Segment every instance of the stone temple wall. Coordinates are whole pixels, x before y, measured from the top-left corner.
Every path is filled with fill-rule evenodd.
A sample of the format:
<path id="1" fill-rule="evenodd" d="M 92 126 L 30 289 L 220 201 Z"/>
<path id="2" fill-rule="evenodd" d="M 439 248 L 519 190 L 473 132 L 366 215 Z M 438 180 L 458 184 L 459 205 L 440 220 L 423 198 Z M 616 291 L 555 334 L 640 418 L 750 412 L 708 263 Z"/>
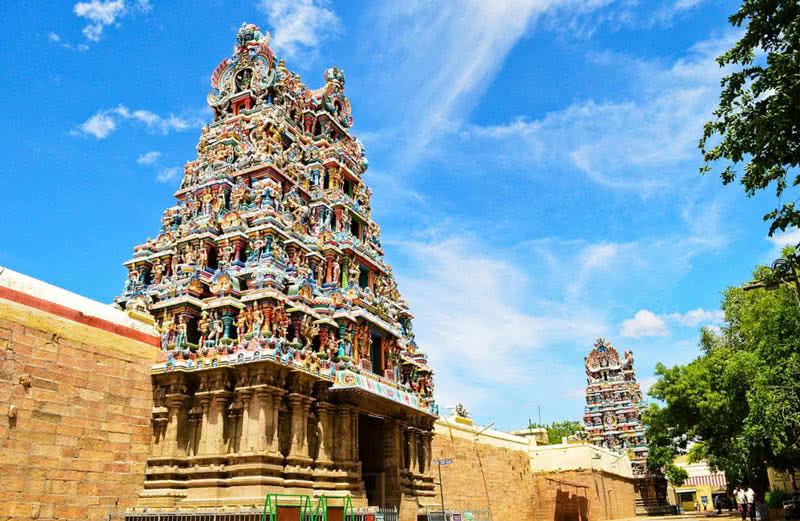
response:
<path id="1" fill-rule="evenodd" d="M 490 510 L 493 520 L 533 520 L 536 509 L 536 493 L 534 479 L 530 466 L 527 440 L 495 431 L 488 431 L 478 434 L 482 428 L 437 421 L 432 447 L 433 459 L 454 459 L 453 464 L 442 466 L 445 509 L 462 511 L 471 510 Z M 436 508 L 440 503 L 440 491 L 438 486 L 434 498 Z M 434 477 L 438 482 L 438 469 L 435 463 L 432 467 Z"/>
<path id="2" fill-rule="evenodd" d="M 150 424 L 152 401 L 150 367 L 155 357 L 157 340 L 148 327 L 130 319 L 123 312 L 18 274 L 0 267 L 0 477 L 0 520 L 19 519 L 54 519 L 99 520 L 133 505 L 142 486 L 152 430 Z"/>
<path id="3" fill-rule="evenodd" d="M 607 520 L 630 518 L 635 516 L 635 495 L 631 479 L 589 469 L 541 473 L 535 473 L 535 487 L 537 502 L 533 519 L 540 521 Z"/>

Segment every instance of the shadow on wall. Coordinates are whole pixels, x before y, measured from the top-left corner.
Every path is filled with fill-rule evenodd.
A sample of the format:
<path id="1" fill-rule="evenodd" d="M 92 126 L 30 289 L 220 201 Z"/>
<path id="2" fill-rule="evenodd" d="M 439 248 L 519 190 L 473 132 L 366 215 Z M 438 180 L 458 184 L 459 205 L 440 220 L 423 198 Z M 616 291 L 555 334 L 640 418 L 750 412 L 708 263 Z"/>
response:
<path id="1" fill-rule="evenodd" d="M 580 493 L 574 494 L 567 490 L 558 489 L 556 492 L 555 505 L 555 509 L 553 517 L 553 521 L 588 521 L 588 498 Z"/>

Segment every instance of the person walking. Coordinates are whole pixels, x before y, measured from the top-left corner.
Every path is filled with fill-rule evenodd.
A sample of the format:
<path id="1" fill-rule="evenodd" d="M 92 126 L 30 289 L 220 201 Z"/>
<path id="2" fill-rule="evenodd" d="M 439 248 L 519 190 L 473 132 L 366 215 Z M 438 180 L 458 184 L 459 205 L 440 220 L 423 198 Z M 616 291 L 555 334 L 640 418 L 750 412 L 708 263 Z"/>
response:
<path id="1" fill-rule="evenodd" d="M 722 503 L 721 495 L 715 495 L 713 500 L 717 515 L 721 515 Z"/>
<path id="2" fill-rule="evenodd" d="M 734 492 L 735 497 L 742 521 L 745 521 L 747 513 L 747 506 L 746 495 L 744 490 L 741 486 L 737 486 Z"/>
<path id="3" fill-rule="evenodd" d="M 755 492 L 749 485 L 745 493 L 746 500 L 748 505 L 748 509 L 750 514 L 750 520 L 755 521 Z"/>

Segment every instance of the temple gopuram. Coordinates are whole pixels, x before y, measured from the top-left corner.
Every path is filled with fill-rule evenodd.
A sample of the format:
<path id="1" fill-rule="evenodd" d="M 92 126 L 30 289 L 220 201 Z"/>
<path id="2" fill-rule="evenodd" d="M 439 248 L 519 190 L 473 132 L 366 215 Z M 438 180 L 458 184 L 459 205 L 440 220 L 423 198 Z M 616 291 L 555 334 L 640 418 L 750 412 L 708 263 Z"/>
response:
<path id="1" fill-rule="evenodd" d="M 368 164 L 363 144 L 351 134 L 352 119 L 343 70 L 327 68 L 321 88 L 311 90 L 269 49 L 270 34 L 249 23 L 240 26 L 233 54 L 214 68 L 208 100 L 214 120 L 201 131 L 195 159 L 186 163 L 175 204 L 164 211 L 157 236 L 134 248 L 132 260 L 125 262 L 129 275 L 115 305 L 157 326 L 161 340 L 160 359 L 152 368 L 154 406 L 152 410 L 153 437 L 138 508 L 199 509 L 263 506 L 267 494 L 295 494 L 327 498 L 330 506 L 352 501 L 352 505 L 416 508 L 435 492 L 431 469 L 432 428 L 439 410 L 433 400 L 433 373 L 411 330 L 413 317 L 383 256 L 379 225 L 371 219 L 371 190 L 363 181 Z"/>
<path id="2" fill-rule="evenodd" d="M 585 359 L 587 382 L 584 424 L 590 440 L 593 444 L 626 453 L 631 461 L 634 475 L 641 475 L 647 472 L 647 460 L 648 450 L 641 417 L 645 407 L 640 387 L 636 379 L 631 351 L 625 351 L 622 362 L 616 350 L 607 340 L 600 338 L 594 343 L 594 348 Z"/>
<path id="3" fill-rule="evenodd" d="M 630 459 L 635 482 L 637 513 L 659 513 L 668 505 L 666 501 L 666 483 L 662 477 L 650 474 L 647 467 L 648 449 L 642 417 L 645 407 L 640 386 L 636 379 L 632 350 L 625 351 L 622 360 L 614 347 L 606 339 L 598 338 L 585 361 L 587 380 L 584 426 L 591 443 L 626 454 Z"/>

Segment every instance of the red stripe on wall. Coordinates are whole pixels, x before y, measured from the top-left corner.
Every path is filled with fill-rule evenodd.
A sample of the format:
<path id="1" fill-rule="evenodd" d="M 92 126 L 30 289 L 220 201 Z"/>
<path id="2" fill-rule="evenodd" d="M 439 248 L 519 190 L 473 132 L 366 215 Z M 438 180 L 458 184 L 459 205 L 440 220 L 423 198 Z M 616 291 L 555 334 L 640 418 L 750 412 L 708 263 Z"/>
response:
<path id="1" fill-rule="evenodd" d="M 107 320 L 87 315 L 74 309 L 15 290 L 0 285 L 0 298 L 4 299 L 47 312 L 57 316 L 71 320 L 78 323 L 86 325 L 154 346 L 160 346 L 160 342 L 158 337 L 141 332 L 129 327 L 116 324 Z"/>

